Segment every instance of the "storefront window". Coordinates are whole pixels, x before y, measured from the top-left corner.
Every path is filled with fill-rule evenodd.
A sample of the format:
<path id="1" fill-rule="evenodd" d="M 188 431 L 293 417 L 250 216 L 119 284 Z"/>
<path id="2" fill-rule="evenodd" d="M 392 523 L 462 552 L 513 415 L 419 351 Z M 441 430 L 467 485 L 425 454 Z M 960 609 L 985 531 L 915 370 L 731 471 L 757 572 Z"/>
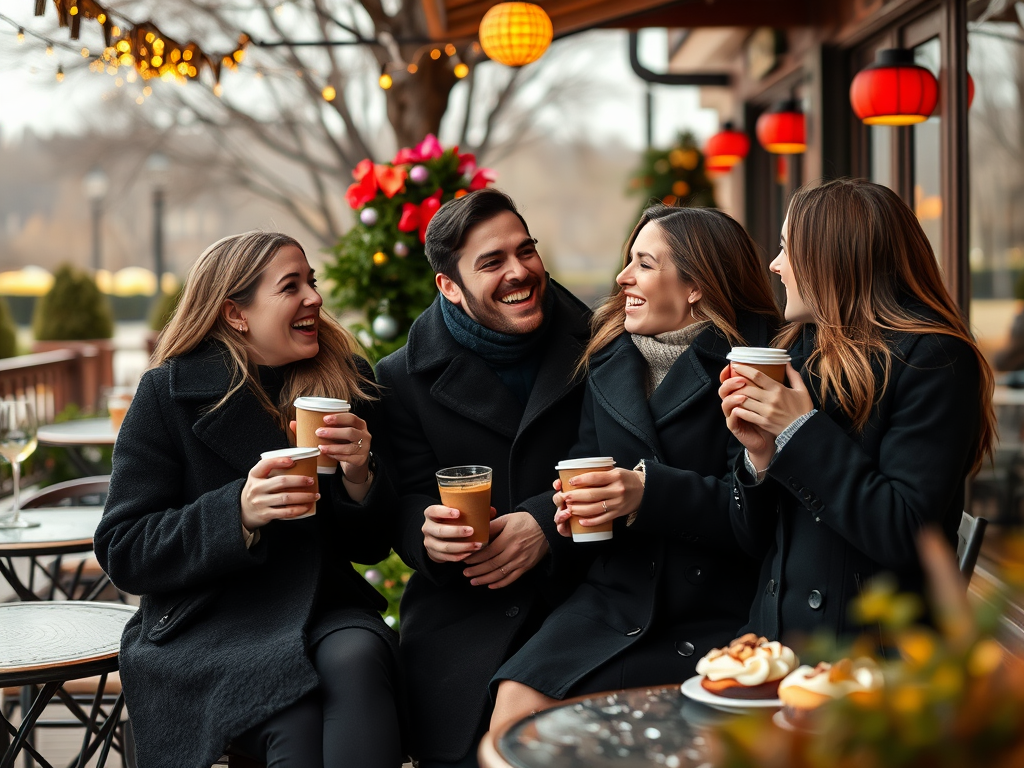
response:
<path id="1" fill-rule="evenodd" d="M 941 168 L 940 119 L 936 114 L 924 121 L 913 126 L 913 192 L 912 205 L 937 257 L 941 259 L 942 227 L 943 209 L 941 191 Z M 940 43 L 938 38 L 934 38 L 914 48 L 916 63 L 928 69 L 937 76 L 940 70 Z"/>
<path id="2" fill-rule="evenodd" d="M 1024 349 L 1024 338 L 1011 340 L 1010 331 L 1014 318 L 1024 306 L 1024 142 L 1024 32 L 1011 4 L 1009 11 L 971 25 L 968 37 L 969 48 L 968 67 L 976 91 L 969 111 L 970 195 L 970 260 L 972 283 L 971 322 L 983 347 L 1002 368 L 1022 368 L 1009 354 L 999 355 L 1014 343 Z"/>
<path id="3" fill-rule="evenodd" d="M 892 172 L 892 135 L 893 128 L 886 126 L 876 126 L 868 126 L 870 142 L 870 161 L 871 165 L 870 180 L 895 190 Z"/>

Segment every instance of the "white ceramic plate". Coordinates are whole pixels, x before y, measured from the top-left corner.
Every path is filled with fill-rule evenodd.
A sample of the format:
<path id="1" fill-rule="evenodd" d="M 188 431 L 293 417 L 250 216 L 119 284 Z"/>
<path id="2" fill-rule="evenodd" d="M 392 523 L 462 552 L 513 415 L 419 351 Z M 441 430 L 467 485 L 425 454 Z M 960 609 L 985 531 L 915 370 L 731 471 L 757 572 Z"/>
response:
<path id="1" fill-rule="evenodd" d="M 681 686 L 682 694 L 695 701 L 725 712 L 746 712 L 761 709 L 778 709 L 782 707 L 782 702 L 778 698 L 766 699 L 741 699 L 725 697 L 709 692 L 700 685 L 701 675 L 689 678 Z"/>

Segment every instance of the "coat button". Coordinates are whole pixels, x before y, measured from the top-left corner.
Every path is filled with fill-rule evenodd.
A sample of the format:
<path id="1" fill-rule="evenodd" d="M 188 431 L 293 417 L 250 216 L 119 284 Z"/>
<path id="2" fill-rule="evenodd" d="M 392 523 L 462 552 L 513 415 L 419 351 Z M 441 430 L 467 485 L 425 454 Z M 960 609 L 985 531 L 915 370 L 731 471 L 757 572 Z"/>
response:
<path id="1" fill-rule="evenodd" d="M 687 641 L 677 641 L 675 644 L 675 649 L 680 656 L 687 657 L 691 656 L 694 652 L 695 648 L 693 644 Z"/>
<path id="2" fill-rule="evenodd" d="M 794 478 L 790 477 L 788 481 L 789 486 L 794 490 L 799 490 L 800 486 L 798 482 Z"/>
<path id="3" fill-rule="evenodd" d="M 807 489 L 803 489 L 801 494 L 805 501 L 809 501 L 813 498 L 813 494 Z"/>
<path id="4" fill-rule="evenodd" d="M 700 566 L 694 566 L 696 565 L 687 567 L 684 573 L 686 580 L 695 585 L 700 585 L 705 583 L 707 578 L 706 573 Z"/>
<path id="5" fill-rule="evenodd" d="M 626 636 L 634 636 L 640 634 L 642 631 L 642 627 L 636 627 L 626 632 Z"/>
<path id="6" fill-rule="evenodd" d="M 518 615 L 520 610 L 518 606 L 511 606 L 505 611 L 506 616 L 511 618 Z"/>
<path id="7" fill-rule="evenodd" d="M 819 590 L 812 590 L 809 595 L 808 600 L 808 604 L 812 610 L 819 610 L 822 606 L 824 601 L 823 596 Z"/>
<path id="8" fill-rule="evenodd" d="M 765 594 L 774 596 L 775 592 L 776 583 L 774 579 L 770 579 L 766 586 Z"/>

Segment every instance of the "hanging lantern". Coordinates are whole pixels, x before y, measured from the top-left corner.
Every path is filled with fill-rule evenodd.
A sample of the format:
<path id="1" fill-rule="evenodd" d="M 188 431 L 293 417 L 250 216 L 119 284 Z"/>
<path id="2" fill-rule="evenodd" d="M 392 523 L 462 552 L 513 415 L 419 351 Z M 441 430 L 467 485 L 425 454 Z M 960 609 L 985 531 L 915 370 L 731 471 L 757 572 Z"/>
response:
<path id="1" fill-rule="evenodd" d="M 862 70 L 855 76 L 850 89 L 850 99 L 853 110 L 865 124 L 905 126 L 925 121 L 934 111 L 938 98 L 938 86 L 935 76 L 927 69 L 915 63 L 913 50 L 908 49 L 886 49 L 878 52 L 875 63 Z"/>
<path id="2" fill-rule="evenodd" d="M 729 173 L 735 166 L 735 164 L 729 165 L 720 162 L 720 158 L 710 158 L 706 160 L 704 169 L 706 174 L 709 176 L 720 176 Z"/>
<path id="3" fill-rule="evenodd" d="M 806 118 L 797 100 L 785 100 L 776 103 L 766 112 L 761 115 L 756 124 L 756 135 L 762 146 L 769 152 L 775 154 L 798 154 L 806 151 Z"/>
<path id="4" fill-rule="evenodd" d="M 731 168 L 746 157 L 749 151 L 750 143 L 749 139 L 745 133 L 735 130 L 732 122 L 726 122 L 723 126 L 721 131 L 709 138 L 704 150 L 706 170 L 714 169 L 719 170 L 723 168 L 727 170 Z"/>
<path id="5" fill-rule="evenodd" d="M 524 2 L 503 2 L 491 7 L 483 17 L 479 27 L 479 38 L 481 46 L 488 57 L 507 66 L 518 67 L 534 62 L 544 54 L 552 41 L 553 29 L 550 18 L 540 6 Z"/>

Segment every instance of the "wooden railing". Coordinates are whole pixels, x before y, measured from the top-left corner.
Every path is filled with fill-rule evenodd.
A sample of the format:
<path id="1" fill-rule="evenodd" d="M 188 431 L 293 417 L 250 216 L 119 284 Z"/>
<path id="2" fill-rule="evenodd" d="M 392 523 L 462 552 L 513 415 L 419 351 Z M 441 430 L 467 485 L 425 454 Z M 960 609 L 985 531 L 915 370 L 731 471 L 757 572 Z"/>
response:
<path id="1" fill-rule="evenodd" d="M 84 411 L 91 412 L 102 406 L 103 389 L 112 382 L 112 356 L 109 350 L 84 343 L 75 347 L 25 355 L 0 360 L 0 398 L 24 397 L 34 401 L 39 423 L 50 423 L 68 404 L 76 404 Z"/>

